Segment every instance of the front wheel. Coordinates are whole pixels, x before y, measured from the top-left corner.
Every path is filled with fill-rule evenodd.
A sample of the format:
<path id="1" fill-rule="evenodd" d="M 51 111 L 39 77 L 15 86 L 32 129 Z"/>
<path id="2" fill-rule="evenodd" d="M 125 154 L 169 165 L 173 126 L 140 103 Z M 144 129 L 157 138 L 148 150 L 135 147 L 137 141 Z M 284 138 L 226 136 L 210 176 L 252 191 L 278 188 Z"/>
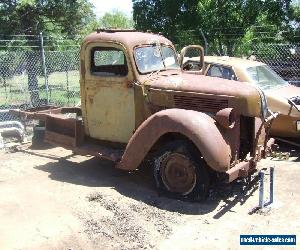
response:
<path id="1" fill-rule="evenodd" d="M 199 157 L 199 151 L 190 143 L 179 140 L 167 144 L 159 151 L 154 162 L 154 177 L 158 188 L 167 194 L 167 195 L 182 199 L 204 200 L 207 196 L 209 185 L 209 175 L 207 171 L 207 167 L 205 161 Z"/>

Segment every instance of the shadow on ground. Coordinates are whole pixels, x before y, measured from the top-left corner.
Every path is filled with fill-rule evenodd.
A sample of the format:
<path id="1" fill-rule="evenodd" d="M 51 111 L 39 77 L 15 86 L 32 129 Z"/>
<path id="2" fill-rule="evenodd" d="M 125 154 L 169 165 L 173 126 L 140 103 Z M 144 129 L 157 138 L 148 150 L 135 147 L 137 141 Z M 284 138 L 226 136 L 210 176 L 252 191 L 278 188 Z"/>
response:
<path id="1" fill-rule="evenodd" d="M 42 152 L 31 151 L 23 150 L 24 153 L 30 154 L 41 157 L 45 157 L 56 161 L 35 167 L 36 169 L 47 172 L 52 180 L 90 187 L 112 187 L 121 194 L 136 200 L 141 201 L 150 206 L 156 207 L 163 210 L 185 214 L 206 214 L 215 211 L 214 218 L 219 218 L 231 210 L 237 203 L 244 204 L 248 198 L 252 195 L 257 188 L 257 181 L 255 178 L 247 181 L 241 180 L 228 184 L 215 184 L 210 190 L 208 199 L 203 202 L 191 202 L 172 199 L 161 195 L 156 191 L 150 168 L 146 168 L 128 173 L 121 170 L 115 169 L 111 162 L 94 158 L 78 163 L 71 160 L 74 155 L 70 154 L 65 157 L 60 157 Z M 217 211 L 216 209 L 220 202 L 225 203 Z"/>

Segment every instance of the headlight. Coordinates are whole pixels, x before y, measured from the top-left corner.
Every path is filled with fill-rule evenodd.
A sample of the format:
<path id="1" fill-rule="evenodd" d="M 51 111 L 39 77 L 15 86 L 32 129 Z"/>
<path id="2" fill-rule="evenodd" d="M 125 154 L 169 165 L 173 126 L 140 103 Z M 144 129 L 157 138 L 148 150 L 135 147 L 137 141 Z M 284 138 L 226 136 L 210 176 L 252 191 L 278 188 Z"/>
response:
<path id="1" fill-rule="evenodd" d="M 296 129 L 299 133 L 300 131 L 300 120 L 296 121 Z"/>

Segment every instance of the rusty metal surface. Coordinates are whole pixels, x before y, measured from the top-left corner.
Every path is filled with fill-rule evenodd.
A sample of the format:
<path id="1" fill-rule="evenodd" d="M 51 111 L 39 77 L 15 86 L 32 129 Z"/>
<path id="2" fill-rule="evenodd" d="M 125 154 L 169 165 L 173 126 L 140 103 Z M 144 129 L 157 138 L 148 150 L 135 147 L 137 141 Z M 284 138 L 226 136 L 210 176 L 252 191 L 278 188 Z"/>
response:
<path id="1" fill-rule="evenodd" d="M 167 156 L 162 160 L 160 172 L 162 180 L 165 185 L 169 191 L 177 193 L 186 194 L 190 193 L 193 188 L 195 187 L 197 178 L 196 173 L 195 165 L 185 156 L 181 154 L 177 153 L 172 153 Z"/>
<path id="2" fill-rule="evenodd" d="M 50 114 L 58 114 L 75 113 L 80 116 L 81 116 L 81 108 L 77 107 L 60 107 L 52 106 L 48 106 L 46 107 L 42 107 L 29 109 L 25 110 L 13 109 L 9 110 L 10 113 L 22 119 L 42 120 L 45 121 L 47 115 Z"/>
<path id="3" fill-rule="evenodd" d="M 179 133 L 186 136 L 188 138 L 194 143 L 202 154 L 207 164 L 213 169 L 220 172 L 225 172 L 230 166 L 231 155 L 230 148 L 227 144 L 212 118 L 206 114 L 190 110 L 172 109 L 168 109 L 156 113 L 146 120 L 138 129 L 129 141 L 123 156 L 117 167 L 126 170 L 135 170 L 147 154 L 156 141 L 163 135 L 170 132 Z"/>
<path id="4" fill-rule="evenodd" d="M 54 114 L 47 114 L 45 118 L 45 140 L 46 142 L 54 144 L 65 147 L 68 146 L 75 147 L 79 146 L 83 143 L 84 139 L 84 133 L 82 120 L 67 117 L 62 115 Z"/>
<path id="5" fill-rule="evenodd" d="M 182 91 L 203 93 L 220 95 L 229 96 L 245 97 L 252 96 L 256 97 L 258 95 L 257 90 L 250 85 L 236 81 L 228 80 L 220 78 L 204 76 L 202 75 L 187 74 L 179 71 L 173 70 L 168 70 L 159 73 L 153 81 L 149 81 L 145 85 L 150 85 L 154 88 L 168 89 L 178 91 Z"/>
<path id="6" fill-rule="evenodd" d="M 170 71 L 165 71 L 158 74 L 155 78 L 147 82 L 146 86 L 149 90 L 151 96 L 151 89 L 166 90 L 169 92 L 181 92 L 190 95 L 197 93 L 199 96 L 200 94 L 207 95 L 211 95 L 211 98 L 220 99 L 231 99 L 235 98 L 240 101 L 233 103 L 230 107 L 236 108 L 235 109 L 238 113 L 247 116 L 261 116 L 260 97 L 257 90 L 251 86 L 240 82 L 211 77 L 204 76 L 200 75 L 189 74 L 178 72 L 177 73 Z M 222 106 L 221 109 L 226 107 Z"/>
<path id="7" fill-rule="evenodd" d="M 219 111 L 214 117 L 216 120 L 219 126 L 220 131 L 223 135 L 223 137 L 227 143 L 229 146 L 230 144 L 232 158 L 231 161 L 232 164 L 236 164 L 240 159 L 240 132 L 241 128 L 240 123 L 240 116 L 231 108 L 227 108 Z"/>
<path id="8" fill-rule="evenodd" d="M 233 108 L 224 108 L 226 109 L 222 109 L 217 112 L 215 118 L 217 122 L 225 128 L 230 129 L 232 129 L 234 126 L 237 119 L 237 115 Z"/>
<path id="9" fill-rule="evenodd" d="M 227 108 L 229 102 L 227 98 L 215 98 L 212 96 L 196 96 L 188 95 L 190 96 L 179 94 L 175 94 L 174 97 L 174 104 L 175 108 L 188 109 L 204 112 L 211 112 L 215 113 L 222 109 Z"/>
<path id="10" fill-rule="evenodd" d="M 23 111 L 18 109 L 13 109 L 9 111 L 12 114 L 20 118 L 21 119 L 28 119 L 37 120 L 41 120 L 45 121 L 47 113 L 48 114 L 56 114 L 61 113 L 61 108 L 57 108 L 43 109 L 38 109 L 34 108 L 36 109 L 31 109 Z"/>
<path id="11" fill-rule="evenodd" d="M 256 165 L 254 161 L 253 163 L 253 160 L 251 160 L 247 162 L 242 162 L 236 165 L 227 171 L 226 172 L 228 180 L 226 181 L 231 182 L 236 179 L 240 177 L 246 177 L 248 176 L 250 171 L 254 169 Z"/>
<path id="12" fill-rule="evenodd" d="M 126 48 L 132 50 L 135 46 L 147 44 L 150 44 L 158 40 L 161 44 L 172 45 L 171 41 L 160 35 L 155 34 L 151 33 L 135 32 L 99 32 L 101 33 L 94 32 L 86 37 L 83 42 L 83 44 L 100 41 L 107 42 L 115 42 L 123 44 Z"/>

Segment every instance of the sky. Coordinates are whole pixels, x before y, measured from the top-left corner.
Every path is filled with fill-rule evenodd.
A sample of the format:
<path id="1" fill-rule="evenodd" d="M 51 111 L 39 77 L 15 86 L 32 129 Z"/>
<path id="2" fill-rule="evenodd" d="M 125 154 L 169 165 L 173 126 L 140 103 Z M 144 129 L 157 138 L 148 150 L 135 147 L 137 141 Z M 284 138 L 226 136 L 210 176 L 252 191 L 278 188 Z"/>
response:
<path id="1" fill-rule="evenodd" d="M 119 10 L 123 12 L 128 15 L 131 15 L 132 13 L 132 1 L 130 0 L 90 0 L 90 1 L 95 7 L 95 12 L 97 16 L 100 16 L 115 9 Z"/>

